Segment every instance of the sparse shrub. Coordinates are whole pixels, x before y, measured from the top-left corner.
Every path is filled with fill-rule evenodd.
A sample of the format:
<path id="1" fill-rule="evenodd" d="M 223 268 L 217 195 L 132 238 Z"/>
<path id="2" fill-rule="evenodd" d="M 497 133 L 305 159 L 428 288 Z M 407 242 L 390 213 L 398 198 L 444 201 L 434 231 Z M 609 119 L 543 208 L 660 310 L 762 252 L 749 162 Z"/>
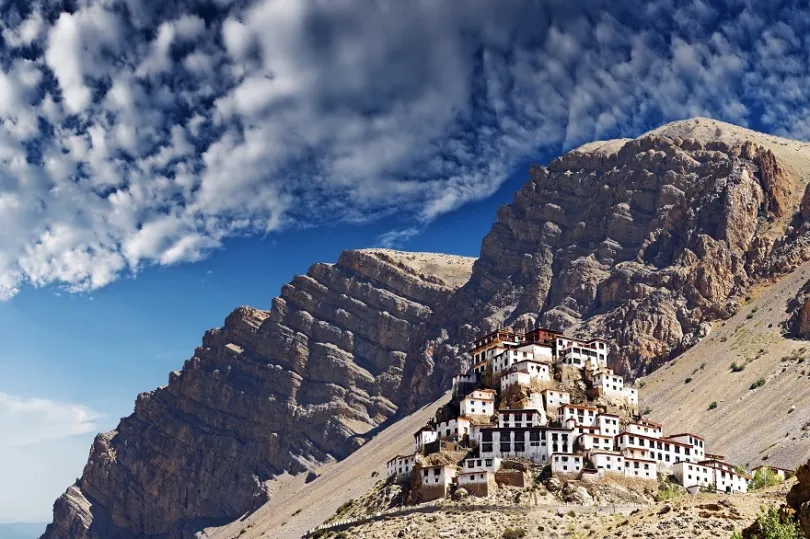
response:
<path id="1" fill-rule="evenodd" d="M 753 307 L 751 311 L 752 314 L 757 312 L 758 311 L 758 307 Z"/>
<path id="2" fill-rule="evenodd" d="M 649 407 L 645 407 L 642 413 L 642 415 L 647 415 L 651 414 L 653 410 Z"/>
<path id="3" fill-rule="evenodd" d="M 725 336 L 720 337 L 720 342 L 727 342 L 728 339 L 727 336 L 723 335 Z"/>
<path id="4" fill-rule="evenodd" d="M 775 485 L 781 483 L 782 479 L 773 471 L 767 468 L 760 468 L 755 471 L 751 480 L 749 483 L 749 490 L 755 490 Z"/>
<path id="5" fill-rule="evenodd" d="M 705 362 L 700 365 L 700 369 L 703 370 L 705 368 L 706 364 Z"/>
<path id="6" fill-rule="evenodd" d="M 804 535 L 797 523 L 791 520 L 783 520 L 776 507 L 772 506 L 766 509 L 761 507 L 761 513 L 757 518 L 755 525 L 759 532 L 757 536 L 766 539 L 802 539 Z M 742 539 L 742 535 L 738 530 L 732 534 L 731 539 Z"/>
<path id="7" fill-rule="evenodd" d="M 525 537 L 527 533 L 525 529 L 521 528 L 508 528 L 503 531 L 502 535 L 502 539 L 521 539 Z"/>
<path id="8" fill-rule="evenodd" d="M 379 474 L 379 472 L 378 471 L 374 471 L 371 473 L 371 477 L 373 478 L 378 476 Z"/>
<path id="9" fill-rule="evenodd" d="M 738 373 L 739 372 L 743 371 L 745 367 L 745 365 L 741 364 L 736 363 L 738 362 L 732 362 L 731 366 L 730 367 L 732 372 Z"/>
<path id="10" fill-rule="evenodd" d="M 349 536 L 344 532 L 340 532 L 335 535 L 335 539 L 349 539 Z"/>
<path id="11" fill-rule="evenodd" d="M 717 408 L 718 405 L 716 401 L 714 401 L 708 405 L 708 410 L 712 410 L 716 408 Z"/>
<path id="12" fill-rule="evenodd" d="M 750 313 L 746 315 L 746 319 L 752 319 L 754 316 L 754 314 L 752 313 Z"/>
<path id="13" fill-rule="evenodd" d="M 660 502 L 675 499 L 683 495 L 685 491 L 681 486 L 669 480 L 660 481 L 657 496 L 657 501 Z"/>
<path id="14" fill-rule="evenodd" d="M 684 384 L 689 384 L 692 380 L 692 378 L 691 377 L 687 377 L 684 382 L 686 383 Z"/>
<path id="15" fill-rule="evenodd" d="M 291 515 L 294 516 L 295 516 L 301 513 L 302 511 L 302 509 L 298 509 Z"/>
<path id="16" fill-rule="evenodd" d="M 765 380 L 762 378 L 760 378 L 750 385 L 750 390 L 754 390 L 765 385 Z"/>
<path id="17" fill-rule="evenodd" d="M 338 514 L 344 513 L 344 512 L 348 511 L 352 507 L 354 503 L 354 499 L 349 499 L 340 506 L 338 508 L 336 512 Z"/>

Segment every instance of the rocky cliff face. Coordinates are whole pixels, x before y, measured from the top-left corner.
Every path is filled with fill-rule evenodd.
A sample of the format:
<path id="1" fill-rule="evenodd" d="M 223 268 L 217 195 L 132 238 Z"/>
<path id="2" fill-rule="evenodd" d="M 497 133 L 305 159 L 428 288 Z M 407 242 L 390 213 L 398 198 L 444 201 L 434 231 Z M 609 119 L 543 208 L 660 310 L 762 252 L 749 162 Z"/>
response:
<path id="1" fill-rule="evenodd" d="M 443 308 L 453 291 L 470 276 L 471 258 L 371 250 L 344 252 L 336 265 L 317 264 L 285 286 L 269 312 L 241 306 L 227 317 L 224 327 L 206 332 L 201 345 L 180 371 L 171 372 L 168 385 L 138 397 L 134 413 L 122 421 L 115 431 L 97 436 L 81 479 L 55 503 L 54 522 L 45 533 L 45 538 L 189 537 L 203 526 L 230 521 L 267 500 L 265 481 L 285 471 L 297 473 L 330 459 L 342 459 L 364 442 L 364 435 L 393 416 L 409 394 L 403 387 L 408 375 L 409 356 L 421 354 L 428 335 L 441 333 L 431 326 L 434 312 Z"/>
<path id="2" fill-rule="evenodd" d="M 185 538 L 204 526 L 232 520 L 268 498 L 265 481 L 282 472 L 301 472 L 330 459 L 341 459 L 364 442 L 365 436 L 398 412 L 429 402 L 449 386 L 449 379 L 466 359 L 461 346 L 481 333 L 504 324 L 527 328 L 535 323 L 615 339 L 614 364 L 621 372 L 641 374 L 695 343 L 710 327 L 710 321 L 733 314 L 753 286 L 810 258 L 810 195 L 803 197 L 810 170 L 810 146 L 698 118 L 669 125 L 636 139 L 593 143 L 562 156 L 547 167 L 536 166 L 512 203 L 502 207 L 473 267 L 471 259 L 377 250 L 345 252 L 336 265 L 319 264 L 287 285 L 268 312 L 244 307 L 232 312 L 222 329 L 209 331 L 182 371 L 171 373 L 168 386 L 139 396 L 134 414 L 122 421 L 117 430 L 97 437 L 82 478 L 57 501 L 46 539 Z"/>
<path id="3" fill-rule="evenodd" d="M 530 327 L 537 323 L 550 327 L 606 337 L 618 344 L 613 355 L 618 370 L 639 375 L 688 348 L 711 329 L 709 322 L 735 312 L 753 284 L 763 277 L 793 268 L 798 258 L 807 255 L 786 237 L 797 232 L 789 226 L 803 223 L 803 215 L 794 215 L 803 191 L 799 178 L 804 171 L 790 159 L 780 160 L 771 148 L 772 140 L 714 121 L 715 129 L 690 133 L 681 122 L 635 139 L 590 144 L 554 160 L 548 167 L 535 166 L 512 204 L 501 207 L 492 230 L 485 238 L 470 281 L 453 297 L 460 314 L 459 335 L 466 337 L 503 325 Z M 810 153 L 803 147 L 802 166 Z M 693 120 L 695 128 L 707 120 Z"/>

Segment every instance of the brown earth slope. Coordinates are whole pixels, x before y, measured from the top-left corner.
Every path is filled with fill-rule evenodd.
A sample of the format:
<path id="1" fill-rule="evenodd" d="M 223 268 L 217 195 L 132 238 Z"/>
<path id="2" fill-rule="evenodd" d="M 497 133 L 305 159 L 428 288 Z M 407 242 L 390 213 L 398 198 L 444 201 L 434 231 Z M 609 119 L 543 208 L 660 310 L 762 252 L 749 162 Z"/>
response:
<path id="1" fill-rule="evenodd" d="M 793 469 L 810 458 L 810 342 L 785 338 L 780 324 L 788 317 L 787 306 L 810 277 L 810 263 L 806 263 L 796 271 L 763 290 L 730 319 L 716 323 L 710 336 L 666 366 L 639 381 L 641 407 L 651 409 L 650 418 L 664 423 L 669 433 L 691 431 L 706 437 L 708 451 L 724 453 L 732 460 L 751 468 L 765 463 Z M 760 378 L 765 384 L 755 389 L 750 388 Z M 716 408 L 708 409 L 714 401 Z"/>

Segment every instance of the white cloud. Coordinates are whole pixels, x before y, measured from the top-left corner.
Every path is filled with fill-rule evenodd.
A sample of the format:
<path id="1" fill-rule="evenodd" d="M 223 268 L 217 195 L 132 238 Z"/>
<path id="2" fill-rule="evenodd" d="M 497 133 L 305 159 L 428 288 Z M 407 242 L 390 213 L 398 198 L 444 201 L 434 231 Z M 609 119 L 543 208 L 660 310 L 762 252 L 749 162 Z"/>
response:
<path id="1" fill-rule="evenodd" d="M 702 113 L 742 124 L 760 124 L 783 135 L 810 136 L 810 98 L 806 97 L 810 19 L 797 12 L 767 12 L 743 1 L 730 13 L 700 3 L 640 2 L 635 5 L 573 1 L 545 4 L 512 0 L 496 5 L 485 1 L 370 4 L 282 0 L 221 1 L 197 13 L 197 3 L 149 4 L 132 0 L 82 0 L 72 13 L 55 13 L 34 2 L 28 11 L 3 17 L 0 86 L 0 299 L 9 299 L 23 286 L 57 285 L 70 290 L 91 290 L 149 265 L 199 260 L 234 234 L 260 234 L 289 227 L 335 221 L 362 222 L 396 214 L 403 227 L 380 238 L 383 243 L 402 244 L 438 216 L 493 194 L 516 164 L 539 151 L 556 152 L 590 139 L 636 134 L 664 121 Z"/>
<path id="2" fill-rule="evenodd" d="M 45 441 L 97 432 L 96 422 L 102 415 L 81 404 L 59 402 L 42 398 L 27 398 L 0 392 L 0 432 L 4 433 L 0 440 L 0 449 L 35 444 Z"/>

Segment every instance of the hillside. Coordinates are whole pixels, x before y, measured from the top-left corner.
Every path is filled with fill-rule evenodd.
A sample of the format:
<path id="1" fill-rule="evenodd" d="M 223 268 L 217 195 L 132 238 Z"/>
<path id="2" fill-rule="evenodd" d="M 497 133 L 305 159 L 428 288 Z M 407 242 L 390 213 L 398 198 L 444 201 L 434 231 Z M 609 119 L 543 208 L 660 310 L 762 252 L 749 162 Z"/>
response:
<path id="1" fill-rule="evenodd" d="M 81 479 L 54 503 L 54 521 L 44 536 L 53 539 L 165 536 L 174 538 L 187 537 L 203 527 L 228 522 L 270 500 L 276 479 L 290 473 L 304 476 L 321 465 L 345 458 L 394 417 L 408 395 L 407 380 L 414 370 L 412 357 L 424 348 L 434 311 L 443 308 L 451 293 L 470 274 L 471 258 L 374 249 L 344 252 L 336 264 L 315 264 L 306 275 L 295 277 L 274 300 L 270 312 L 242 306 L 228 316 L 222 328 L 208 331 L 194 354 L 179 371 L 171 372 L 168 385 L 138 397 L 133 415 L 123 419 L 116 430 L 97 436 Z"/>
<path id="2" fill-rule="evenodd" d="M 651 409 L 650 417 L 669 426 L 675 431 L 694 431 L 702 433 L 708 445 L 724 452 L 728 458 L 749 468 L 765 463 L 793 469 L 810 458 L 810 342 L 784 338 L 782 324 L 788 317 L 787 304 L 810 278 L 810 264 L 806 263 L 795 272 L 760 290 L 759 294 L 728 320 L 716 323 L 710 335 L 671 363 L 637 382 L 645 386 L 640 392 L 641 407 Z M 762 387 L 752 390 L 751 385 L 759 379 L 766 381 Z M 735 373 L 732 364 L 744 368 Z M 711 402 L 717 402 L 716 408 L 709 410 Z"/>
<path id="3" fill-rule="evenodd" d="M 702 118 L 673 123 L 636 138 L 592 143 L 555 159 L 546 167 L 535 165 L 511 204 L 502 206 L 477 259 L 374 249 L 344 252 L 336 264 L 317 264 L 284 287 L 269 310 L 241 307 L 228 316 L 222 328 L 209 331 L 181 371 L 171 372 L 168 385 L 138 397 L 134 414 L 123 420 L 115 431 L 97 436 L 81 480 L 58 499 L 46 539 L 137 538 L 155 536 L 178 539 L 203 528 L 227 523 L 273 499 L 276 480 L 289 474 L 303 476 L 325 464 L 346 458 L 392 421 L 440 397 L 469 357 L 460 347 L 482 333 L 505 324 L 527 329 L 539 322 L 555 329 L 607 338 L 618 343 L 612 351 L 616 370 L 631 377 L 647 374 L 710 335 L 713 325 L 737 312 L 749 296 L 810 258 L 810 197 L 805 197 L 810 147 Z"/>
<path id="4" fill-rule="evenodd" d="M 435 409 L 449 398 L 445 397 L 403 418 L 381 432 L 359 450 L 340 462 L 327 464 L 317 470 L 319 477 L 310 483 L 305 483 L 303 476 L 287 477 L 274 491 L 269 502 L 250 515 L 220 528 L 206 529 L 203 538 L 218 539 L 229 539 L 238 535 L 243 539 L 263 536 L 278 539 L 299 539 L 306 531 L 319 525 L 343 503 L 364 494 L 384 475 L 385 463 L 398 454 L 405 454 L 412 451 L 414 432 L 433 416 Z"/>

